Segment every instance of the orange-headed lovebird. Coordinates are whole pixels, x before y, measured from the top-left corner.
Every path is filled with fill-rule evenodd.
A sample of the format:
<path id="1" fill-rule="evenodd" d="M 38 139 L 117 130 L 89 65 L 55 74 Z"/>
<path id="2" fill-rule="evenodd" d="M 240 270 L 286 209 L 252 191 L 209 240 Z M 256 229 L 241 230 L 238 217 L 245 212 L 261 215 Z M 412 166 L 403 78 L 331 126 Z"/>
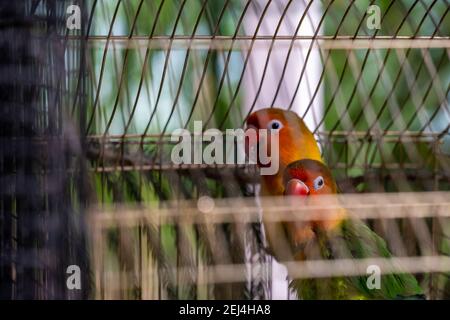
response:
<path id="1" fill-rule="evenodd" d="M 344 209 L 338 209 L 335 215 L 327 222 L 314 219 L 314 212 L 312 212 L 312 219 L 309 223 L 309 228 L 313 234 L 306 240 L 303 235 L 305 227 L 297 228 L 295 223 L 285 222 L 285 231 L 294 251 L 296 260 L 317 259 L 327 260 L 339 259 L 390 258 L 391 254 L 384 240 L 374 232 L 362 221 L 348 218 Z M 385 274 L 381 276 L 379 288 L 369 287 L 368 282 L 369 275 L 315 279 L 300 279 L 293 281 L 292 285 L 296 290 L 300 298 L 309 299 L 419 299 L 425 298 L 417 280 L 410 274 L 403 273 L 399 274 Z M 314 205 L 320 204 L 324 198 L 319 195 L 334 194 L 338 193 L 336 183 L 329 169 L 320 161 L 309 159 L 303 159 L 292 163 L 287 166 L 283 176 L 284 194 L 290 196 L 298 196 L 305 201 Z"/>

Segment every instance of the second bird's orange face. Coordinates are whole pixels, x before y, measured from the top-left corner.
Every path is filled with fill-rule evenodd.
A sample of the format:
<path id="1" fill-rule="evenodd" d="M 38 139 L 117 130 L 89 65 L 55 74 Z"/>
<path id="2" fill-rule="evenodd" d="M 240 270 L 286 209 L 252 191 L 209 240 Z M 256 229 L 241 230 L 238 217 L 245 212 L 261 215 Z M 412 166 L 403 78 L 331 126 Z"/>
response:
<path id="1" fill-rule="evenodd" d="M 309 159 L 303 159 L 289 164 L 285 171 L 283 179 L 285 188 L 284 193 L 286 195 L 297 195 L 302 196 L 326 194 L 333 194 L 337 193 L 337 187 L 328 168 L 322 163 L 318 161 Z"/>
<path id="2" fill-rule="evenodd" d="M 336 229 L 347 215 L 344 209 L 333 209 L 332 213 L 329 210 L 320 208 L 320 206 L 326 207 L 330 205 L 334 206 L 338 204 L 338 199 L 318 197 L 318 195 L 332 195 L 337 193 L 337 186 L 329 169 L 321 162 L 310 159 L 303 159 L 289 164 L 286 169 L 283 177 L 284 191 L 284 195 L 293 196 L 299 196 L 305 199 L 305 204 L 312 205 L 312 209 L 308 211 L 311 219 L 309 223 L 286 223 L 286 228 L 292 242 L 296 244 L 304 244 L 314 238 L 314 230 L 317 228 L 327 231 Z"/>

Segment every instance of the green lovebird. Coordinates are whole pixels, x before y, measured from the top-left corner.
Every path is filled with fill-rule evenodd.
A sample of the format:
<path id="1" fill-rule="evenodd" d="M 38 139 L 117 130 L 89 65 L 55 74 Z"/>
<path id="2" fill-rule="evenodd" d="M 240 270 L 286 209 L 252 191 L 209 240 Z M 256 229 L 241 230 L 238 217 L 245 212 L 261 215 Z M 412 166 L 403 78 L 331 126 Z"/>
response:
<path id="1" fill-rule="evenodd" d="M 346 259 L 388 258 L 392 256 L 384 240 L 367 226 L 362 220 L 348 219 L 346 210 L 342 208 L 335 211 L 331 217 L 321 221 L 319 216 L 314 220 L 315 209 L 312 213 L 312 219 L 307 221 L 295 221 L 283 222 L 283 227 L 295 260 L 300 261 Z M 425 299 L 425 296 L 415 277 L 409 273 L 383 274 L 382 268 L 379 285 L 375 287 L 367 283 L 371 274 L 342 276 L 329 278 L 296 279 L 290 284 L 301 299 Z M 291 163 L 287 166 L 283 176 L 284 194 L 290 196 L 300 197 L 311 204 L 320 205 L 321 199 L 320 195 L 337 194 L 337 185 L 329 169 L 320 161 L 309 159 L 302 159 Z M 320 208 L 316 211 L 320 215 Z"/>

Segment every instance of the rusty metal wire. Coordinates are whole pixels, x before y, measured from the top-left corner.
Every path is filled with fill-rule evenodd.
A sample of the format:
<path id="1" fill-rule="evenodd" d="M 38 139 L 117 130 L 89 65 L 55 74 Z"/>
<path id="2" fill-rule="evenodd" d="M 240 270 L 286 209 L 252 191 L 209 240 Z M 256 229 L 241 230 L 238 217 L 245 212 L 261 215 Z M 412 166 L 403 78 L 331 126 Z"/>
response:
<path id="1" fill-rule="evenodd" d="M 118 1 L 89 0 L 86 35 L 67 35 L 67 45 L 82 41 L 86 47 L 86 72 L 90 81 L 86 110 L 78 110 L 74 101 L 71 114 L 79 114 L 80 131 L 85 142 L 85 153 L 89 161 L 97 202 L 107 207 L 125 203 L 141 204 L 156 203 L 160 213 L 168 199 L 177 205 L 169 211 L 180 216 L 182 201 L 207 195 L 213 198 L 233 198 L 227 209 L 240 213 L 243 199 L 257 194 L 259 179 L 257 168 L 249 165 L 174 164 L 169 157 L 174 144 L 170 139 L 171 132 L 177 128 L 192 129 L 195 121 L 202 121 L 202 130 L 217 128 L 223 132 L 229 128 L 242 128 L 250 113 L 264 107 L 277 107 L 296 111 L 315 134 L 324 158 L 344 193 L 448 191 L 450 187 L 450 110 L 449 105 L 450 71 L 450 20 L 448 0 L 385 1 L 381 6 L 377 1 L 242 0 Z M 154 223 L 150 229 L 147 221 L 134 226 L 132 235 L 121 231 L 128 212 L 112 213 L 116 220 L 110 227 L 118 232 L 109 239 L 99 239 L 96 257 L 112 243 L 122 245 L 130 237 L 138 242 L 111 251 L 119 255 L 128 250 L 128 257 L 119 256 L 119 261 L 132 261 L 120 274 L 132 277 L 133 288 L 116 283 L 112 291 L 108 291 L 107 267 L 98 269 L 96 297 L 171 298 L 176 297 L 271 298 L 272 259 L 264 252 L 260 221 L 247 222 L 242 226 L 234 220 L 220 222 L 205 232 L 178 223 L 169 232 L 164 223 Z M 216 274 L 224 275 L 219 282 L 232 286 L 217 286 L 212 278 L 193 281 L 189 271 L 178 273 L 180 266 L 171 264 L 180 261 L 197 270 L 195 274 L 201 276 L 209 258 L 214 266 L 227 265 L 228 271 L 219 268 Z M 160 259 L 165 254 L 159 246 L 167 233 L 173 233 L 176 250 L 166 267 Z M 403 232 L 392 233 L 394 246 L 411 238 L 420 243 L 424 238 L 443 236 L 422 230 L 420 235 Z M 369 29 L 367 7 L 379 4 L 381 11 L 380 29 Z M 418 260 L 408 260 L 405 265 L 422 267 L 420 273 L 430 266 L 442 266 L 416 252 Z M 205 239 L 216 238 L 214 250 L 196 247 Z M 334 275 L 353 272 L 346 265 L 328 268 Z M 182 289 L 176 284 L 183 282 L 202 285 Z M 257 275 L 239 272 L 248 264 Z M 294 276 L 311 275 L 302 266 Z M 231 280 L 249 280 L 250 284 L 240 286 Z M 441 298 L 444 294 L 430 290 L 432 298 Z M 399 219 L 412 218 L 401 209 Z M 149 260 L 142 260 L 150 250 L 154 256 Z M 193 260 L 186 252 L 195 251 Z M 195 249 L 184 247 L 190 243 Z M 214 256 L 221 249 L 222 255 Z"/>
<path id="2" fill-rule="evenodd" d="M 296 209 L 295 219 L 307 219 L 306 210 L 282 201 L 258 197 L 259 172 L 257 166 L 245 164 L 173 164 L 171 133 L 178 128 L 193 130 L 194 121 L 202 121 L 201 130 L 242 128 L 250 113 L 266 106 L 296 111 L 314 133 L 327 165 L 331 168 L 341 191 L 345 194 L 340 202 L 385 239 L 394 253 L 393 260 L 355 261 L 344 258 L 339 261 L 282 261 L 292 279 L 361 274 L 368 262 L 380 264 L 386 270 L 394 271 L 393 264 L 416 274 L 430 299 L 449 298 L 448 264 L 450 165 L 450 17 L 448 0 L 379 1 L 291 0 L 85 0 L 73 1 L 82 8 L 82 30 L 70 31 L 64 25 L 68 0 L 37 0 L 16 6 L 33 36 L 28 41 L 2 31 L 2 39 L 10 39 L 0 51 L 23 40 L 24 51 L 17 51 L 17 63 L 9 66 L 1 79 L 1 91 L 14 102 L 2 111 L 1 183 L 0 295 L 4 297 L 56 298 L 73 296 L 58 279 L 45 278 L 50 274 L 64 274 L 63 268 L 77 256 L 86 266 L 84 278 L 88 276 L 82 225 L 77 222 L 85 206 L 92 204 L 92 258 L 94 265 L 94 298 L 213 298 L 270 299 L 280 297 L 277 281 L 283 282 L 284 298 L 293 298 L 273 258 L 267 252 L 261 210 L 266 219 L 292 219 L 292 208 Z M 380 28 L 370 29 L 368 7 L 374 5 L 380 7 Z M 198 213 L 198 199 L 214 199 L 213 211 Z M 46 254 L 40 247 L 54 249 L 55 255 Z M 46 226 L 60 226 L 53 234 Z M 31 173 L 33 184 L 23 182 Z M 35 64 L 28 68 L 27 54 Z M 80 155 L 86 157 L 86 174 Z M 21 90 L 10 90 L 11 83 Z M 79 296 L 88 297 L 88 289 Z M 29 216 L 36 211 L 39 219 Z M 26 193 L 28 187 L 37 193 Z M 35 232 L 27 239 L 28 230 Z"/>
<path id="3" fill-rule="evenodd" d="M 3 27 L 0 32 L 2 115 L 0 150 L 0 298 L 129 298 L 174 299 L 179 298 L 254 299 L 303 298 L 293 293 L 286 280 L 363 275 L 367 264 L 378 264 L 387 274 L 401 269 L 415 274 L 429 299 L 450 299 L 449 263 L 450 117 L 450 0 L 390 0 L 386 1 L 298 0 L 29 0 L 0 6 Z M 201 121 L 200 132 L 191 133 L 193 138 L 205 135 L 207 129 L 216 128 L 225 135 L 227 129 L 243 128 L 250 113 L 269 106 L 297 112 L 312 131 L 343 195 L 338 197 L 339 208 L 347 208 L 351 220 L 361 219 L 387 242 L 393 258 L 350 259 L 345 255 L 335 260 L 314 259 L 299 261 L 269 254 L 264 222 L 292 221 L 305 222 L 314 219 L 307 212 L 319 209 L 291 200 L 259 197 L 259 168 L 250 164 L 174 164 L 170 156 L 175 145 L 170 136 L 175 129 L 195 130 L 195 121 Z M 82 267 L 83 291 L 69 291 L 63 276 L 70 263 Z M 67 6 L 80 6 L 81 30 L 67 29 Z M 371 28 L 369 6 L 380 9 L 380 26 Z M 335 211 L 336 201 L 327 206 L 325 197 L 320 212 Z M 89 211 L 88 230 L 84 228 L 84 213 Z M 90 280 L 89 263 L 93 263 L 93 274 Z M 89 230 L 90 244 L 84 238 Z"/>
<path id="4" fill-rule="evenodd" d="M 308 205 L 297 198 L 265 198 L 257 205 L 254 200 L 232 199 L 219 199 L 207 205 L 203 201 L 175 201 L 163 203 L 162 208 L 151 206 L 144 208 L 122 207 L 110 209 L 97 209 L 90 222 L 91 233 L 94 238 L 94 266 L 95 280 L 98 286 L 97 298 L 128 298 L 129 286 L 137 286 L 142 292 L 143 298 L 157 298 L 151 287 L 153 278 L 157 277 L 158 270 L 151 266 L 151 257 L 145 255 L 146 267 L 138 273 L 135 261 L 128 261 L 129 265 L 126 269 L 114 270 L 115 260 L 111 258 L 110 251 L 128 249 L 132 249 L 135 241 L 152 242 L 150 234 L 137 234 L 132 231 L 139 227 L 153 228 L 157 225 L 168 226 L 178 225 L 186 227 L 196 225 L 200 228 L 210 229 L 214 225 L 229 223 L 248 226 L 251 222 L 260 222 L 262 212 L 264 221 L 269 222 L 302 221 L 309 222 L 318 219 L 335 219 L 335 210 L 343 208 L 348 212 L 348 219 L 361 219 L 368 223 L 380 224 L 381 228 L 379 232 L 393 251 L 393 258 L 372 257 L 367 259 L 352 259 L 337 256 L 332 260 L 281 261 L 288 270 L 290 279 L 303 278 L 314 278 L 365 275 L 368 265 L 379 265 L 383 273 L 408 272 L 422 274 L 432 273 L 445 275 L 450 272 L 450 260 L 448 253 L 435 246 L 436 234 L 429 223 L 430 218 L 436 219 L 438 225 L 437 230 L 448 238 L 450 210 L 449 192 L 436 193 L 362 194 L 322 197 L 320 202 Z M 191 274 L 191 277 L 182 276 L 167 281 L 175 281 L 177 286 L 206 286 L 217 283 L 246 282 L 248 275 L 248 264 L 235 264 L 230 260 L 219 263 L 205 261 L 187 264 L 182 261 L 168 261 L 164 270 L 179 275 Z M 115 249 L 109 244 L 108 233 L 116 229 L 130 236 L 120 241 L 131 241 Z M 439 289 L 428 294 L 437 294 L 432 298 L 442 298 L 444 294 L 442 284 L 439 284 Z M 208 243 L 221 242 L 221 238 L 211 232 Z M 405 228 L 411 228 L 413 236 L 406 241 L 403 235 Z M 193 249 L 188 246 L 178 250 L 188 250 L 178 255 L 191 255 Z M 195 298 L 208 298 L 210 293 L 204 292 Z M 343 243 L 336 243 L 337 251 L 344 250 Z M 123 285 L 115 282 L 120 276 L 125 278 Z M 234 208 L 237 201 L 240 205 L 239 213 Z M 262 268 L 268 268 L 270 263 L 265 262 Z M 423 278 L 424 283 L 432 280 Z"/>
<path id="5" fill-rule="evenodd" d="M 349 163 L 340 165 L 354 166 L 358 159 L 368 158 L 366 169 L 373 167 L 374 155 L 363 154 L 365 142 L 371 144 L 387 135 L 400 137 L 413 136 L 416 142 L 428 141 L 426 135 L 436 134 L 432 148 L 439 146 L 448 135 L 448 126 L 435 130 L 431 127 L 437 117 L 442 117 L 444 122 L 450 117 L 448 102 L 448 80 L 437 72 L 448 64 L 448 35 L 444 32 L 448 19 L 448 5 L 436 15 L 432 10 L 443 5 L 436 2 L 415 1 L 411 4 L 390 2 L 383 14 L 382 20 L 401 11 L 396 28 L 371 31 L 364 25 L 367 14 L 353 1 L 347 6 L 335 1 L 323 1 L 319 19 L 312 16 L 313 2 L 271 1 L 238 3 L 234 1 L 224 1 L 215 22 L 211 21 L 209 7 L 201 1 L 190 26 L 186 18 L 186 6 L 195 2 L 183 1 L 174 7 L 174 23 L 169 35 L 158 27 L 161 13 L 171 5 L 162 1 L 157 5 L 138 0 L 136 8 L 125 2 L 118 1 L 113 5 L 95 1 L 91 10 L 88 44 L 95 53 L 101 49 L 100 70 L 91 71 L 95 97 L 89 114 L 87 127 L 88 139 L 98 137 L 105 139 L 101 146 L 108 144 L 111 136 L 122 136 L 122 150 L 132 143 L 128 138 L 135 135 L 141 138 L 142 149 L 148 135 L 164 136 L 170 133 L 170 128 L 189 128 L 194 120 L 205 120 L 204 129 L 210 126 L 222 128 L 231 119 L 243 119 L 257 107 L 274 106 L 286 81 L 297 83 L 288 104 L 281 107 L 298 109 L 297 95 L 302 82 L 308 83 L 309 101 L 300 114 L 305 118 L 315 112 L 319 92 L 326 91 L 331 93 L 322 115 L 310 128 L 319 135 L 325 153 L 330 149 L 326 144 L 337 145 L 333 140 L 339 131 L 342 139 L 362 136 L 358 147 L 350 147 Z M 245 115 L 236 105 L 238 97 L 247 93 L 242 88 L 246 76 L 255 72 L 252 53 L 258 51 L 267 52 L 260 79 L 256 79 L 255 95 Z M 274 93 L 272 100 L 260 101 L 258 97 L 267 82 L 267 71 L 273 63 L 271 53 L 287 47 L 288 49 L 280 76 L 273 87 Z M 205 79 L 211 75 L 211 56 L 216 53 L 222 56 L 223 69 L 218 76 L 220 80 L 215 92 L 211 92 Z M 313 55 L 320 56 L 321 64 L 319 82 L 311 83 L 307 70 L 309 58 Z M 298 79 L 285 79 L 286 70 L 294 56 L 299 53 L 303 62 Z M 113 16 L 103 13 L 109 24 L 106 34 L 96 34 L 94 15 L 98 15 L 108 7 Z M 130 27 L 127 36 L 115 30 L 116 19 L 123 10 Z M 146 6 L 154 6 L 155 13 L 150 30 L 139 23 L 144 15 Z M 228 105 L 223 112 L 223 118 L 211 122 L 218 109 L 219 98 L 228 91 Z M 235 16 L 235 29 L 228 31 L 229 35 L 222 34 L 221 25 L 226 14 Z M 103 88 L 105 80 L 105 65 L 114 64 L 115 71 L 107 78 L 116 83 L 107 93 Z M 195 94 L 184 92 L 189 87 L 187 79 L 189 67 L 198 75 L 198 86 L 192 88 Z M 260 15 L 253 33 L 246 24 L 254 10 Z M 348 76 L 353 76 L 354 86 L 348 99 L 343 91 Z M 150 61 L 154 55 L 162 55 L 162 69 L 157 72 Z M 261 28 L 266 25 L 267 13 L 275 20 L 273 33 Z M 137 88 L 127 81 L 136 68 L 140 76 Z M 381 90 L 386 91 L 380 106 L 373 106 L 373 99 Z M 332 55 L 344 53 L 343 68 L 337 67 Z M 290 11 L 304 8 L 298 21 L 291 21 Z M 240 59 L 242 67 L 230 69 L 231 58 Z M 300 29 L 309 23 L 312 30 L 311 34 L 299 34 Z M 368 85 L 366 79 L 375 65 L 374 83 Z M 174 55 L 185 54 L 181 64 L 174 66 Z M 386 70 L 390 62 L 396 65 L 392 79 Z M 407 93 L 401 105 L 396 96 L 400 90 Z M 410 57 L 418 55 L 419 66 L 411 66 Z M 419 21 L 411 21 L 411 14 L 419 11 Z M 423 73 L 428 73 L 428 82 L 419 84 Z M 334 24 L 335 28 L 323 28 L 324 21 Z M 131 67 L 129 61 L 134 54 L 137 66 Z M 405 116 L 410 112 L 405 105 L 417 111 L 413 116 Z M 237 79 L 231 84 L 229 74 L 237 74 Z M 192 99 L 192 105 L 181 103 L 183 99 Z M 147 115 L 148 120 L 138 119 L 138 114 Z M 414 155 L 414 147 L 408 147 L 409 155 Z M 418 85 L 427 89 L 419 95 Z M 399 149 L 404 142 L 398 142 L 393 148 Z M 102 96 L 109 97 L 105 103 L 100 102 Z M 433 108 L 427 105 L 430 100 L 435 101 Z M 357 106 L 359 110 L 355 115 L 350 115 Z M 210 30 L 196 31 L 199 26 Z M 305 58 L 300 48 L 307 49 Z M 322 125 L 330 121 L 325 131 Z M 286 30 L 292 30 L 294 34 L 287 34 Z M 380 122 L 388 116 L 391 120 Z M 203 114 L 196 114 L 199 108 Z M 241 126 L 238 120 L 234 125 Z M 111 132 L 114 123 L 116 128 Z"/>

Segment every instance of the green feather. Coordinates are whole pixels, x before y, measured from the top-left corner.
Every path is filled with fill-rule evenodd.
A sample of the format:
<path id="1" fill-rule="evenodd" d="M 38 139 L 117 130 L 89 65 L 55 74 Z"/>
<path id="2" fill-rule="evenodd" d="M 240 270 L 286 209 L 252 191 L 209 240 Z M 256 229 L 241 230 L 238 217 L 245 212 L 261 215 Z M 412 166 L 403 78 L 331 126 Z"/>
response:
<path id="1" fill-rule="evenodd" d="M 424 299 L 423 292 L 414 276 L 407 273 L 399 274 L 385 274 L 381 276 L 380 289 L 368 289 L 367 280 L 370 275 L 313 279 L 302 279 L 293 281 L 291 285 L 298 294 L 299 298 L 306 299 L 417 299 Z M 339 228 L 331 233 L 326 233 L 322 230 L 316 230 L 316 238 L 313 243 L 308 245 L 308 258 L 319 259 L 358 259 L 382 257 L 387 258 L 392 256 L 384 240 L 369 228 L 366 224 L 359 220 L 351 220 L 347 219 L 342 222 Z"/>

